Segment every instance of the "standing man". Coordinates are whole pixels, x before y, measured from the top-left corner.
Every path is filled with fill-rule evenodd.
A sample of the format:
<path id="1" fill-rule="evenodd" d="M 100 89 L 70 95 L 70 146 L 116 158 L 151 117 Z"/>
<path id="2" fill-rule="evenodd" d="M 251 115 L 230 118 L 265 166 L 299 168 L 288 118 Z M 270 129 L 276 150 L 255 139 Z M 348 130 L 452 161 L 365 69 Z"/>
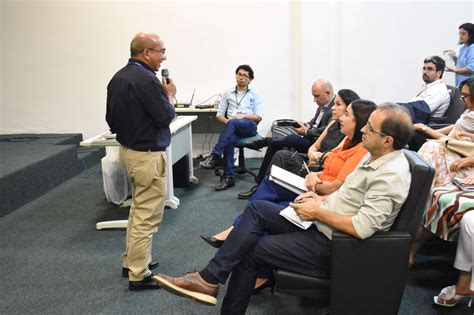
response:
<path id="1" fill-rule="evenodd" d="M 256 180 L 257 184 L 251 187 L 249 191 L 238 193 L 238 199 L 249 199 L 256 191 L 259 183 L 263 180 L 270 165 L 272 158 L 276 152 L 285 148 L 292 148 L 301 153 L 307 153 L 312 144 L 317 140 L 323 131 L 332 119 L 332 114 L 331 109 L 334 103 L 335 96 L 332 85 L 329 81 L 320 79 L 314 82 L 311 89 L 312 96 L 314 101 L 317 105 L 317 110 L 314 117 L 308 123 L 300 122 L 300 126 L 294 129 L 297 134 L 291 134 L 287 136 L 282 140 L 278 141 L 272 141 L 271 138 L 265 138 L 246 145 L 249 148 L 257 150 L 265 146 L 268 146 L 266 153 L 261 164 L 259 172 Z"/>
<path id="2" fill-rule="evenodd" d="M 157 34 L 149 33 L 138 33 L 132 40 L 130 46 L 131 57 L 128 61 L 127 65 L 117 72 L 108 84 L 107 91 L 107 106 L 106 119 L 112 133 L 116 133 L 116 138 L 120 145 L 120 159 L 126 168 L 128 177 L 132 186 L 132 204 L 130 209 L 126 237 L 126 247 L 122 257 L 122 275 L 129 278 L 129 290 L 138 290 L 160 288 L 152 278 L 151 270 L 159 264 L 152 261 L 151 251 L 153 234 L 157 231 L 162 220 L 166 190 L 166 158 L 165 151 L 170 143 L 171 138 L 169 126 L 176 113 L 172 104 L 177 88 L 171 79 L 168 84 L 163 77 L 161 84 L 155 74 L 166 57 L 166 49 L 164 43 Z"/>
<path id="3" fill-rule="evenodd" d="M 174 278 L 159 274 L 153 277 L 166 289 L 174 293 L 211 305 L 215 305 L 220 283 L 225 283 L 230 275 L 230 281 L 222 305 L 221 314 L 244 314 L 253 292 L 259 268 L 279 268 L 311 276 L 328 277 L 330 273 L 332 231 L 337 230 L 361 239 L 369 238 L 376 232 L 389 230 L 408 195 L 411 179 L 409 165 L 402 151 L 412 132 L 412 121 L 404 109 L 398 105 L 388 103 L 380 106 L 371 114 L 367 123 L 361 130 L 363 134 L 363 145 L 369 153 L 340 188 L 325 199 L 312 192 L 308 192 L 297 197 L 297 202 L 289 204 L 301 219 L 314 222 L 306 231 L 288 221 L 278 213 L 286 207 L 266 201 L 255 201 L 249 202 L 238 223 L 208 265 L 199 272 L 188 273 L 184 277 Z"/>
<path id="4" fill-rule="evenodd" d="M 224 171 L 222 181 L 215 187 L 218 192 L 229 188 L 235 185 L 233 177 L 234 149 L 234 145 L 239 138 L 255 136 L 257 132 L 257 124 L 262 120 L 261 113 L 262 101 L 254 89 L 249 86 L 254 77 L 254 73 L 252 69 L 249 65 L 239 65 L 236 70 L 236 87 L 225 92 L 220 102 L 218 111 L 216 115 L 217 120 L 225 124 L 224 129 L 220 135 L 218 142 L 209 156 L 199 164 L 203 169 L 214 169 L 223 154 L 224 160 Z"/>

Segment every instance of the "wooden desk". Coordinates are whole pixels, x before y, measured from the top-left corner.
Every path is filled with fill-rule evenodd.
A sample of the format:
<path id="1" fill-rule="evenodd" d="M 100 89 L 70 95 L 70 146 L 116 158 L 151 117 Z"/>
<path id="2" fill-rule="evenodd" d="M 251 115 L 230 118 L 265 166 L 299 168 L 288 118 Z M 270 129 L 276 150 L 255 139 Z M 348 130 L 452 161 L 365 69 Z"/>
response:
<path id="1" fill-rule="evenodd" d="M 167 192 L 165 200 L 165 206 L 175 209 L 179 206 L 180 200 L 174 195 L 173 178 L 173 171 L 172 166 L 184 156 L 188 156 L 189 170 L 189 182 L 194 183 L 198 183 L 198 178 L 194 177 L 192 155 L 192 132 L 191 123 L 197 119 L 197 116 L 179 116 L 170 124 L 171 138 L 171 145 L 166 149 L 167 165 Z M 119 146 L 120 144 L 111 136 L 109 132 L 106 132 L 86 140 L 85 140 L 80 143 L 81 146 Z M 115 221 L 100 222 L 96 224 L 96 229 L 113 228 L 126 228 L 128 220 L 119 220 Z"/>

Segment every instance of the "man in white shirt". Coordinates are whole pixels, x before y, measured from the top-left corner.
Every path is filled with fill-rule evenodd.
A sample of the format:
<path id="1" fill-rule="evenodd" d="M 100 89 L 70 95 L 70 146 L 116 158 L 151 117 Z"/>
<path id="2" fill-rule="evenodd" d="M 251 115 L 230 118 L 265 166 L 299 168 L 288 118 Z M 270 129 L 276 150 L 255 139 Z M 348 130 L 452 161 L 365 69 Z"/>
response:
<path id="1" fill-rule="evenodd" d="M 425 58 L 424 62 L 422 79 L 425 83 L 422 90 L 408 103 L 423 102 L 429 107 L 430 114 L 430 118 L 438 118 L 443 117 L 450 103 L 450 96 L 445 83 L 441 80 L 445 69 L 445 61 L 441 58 L 437 56 Z"/>

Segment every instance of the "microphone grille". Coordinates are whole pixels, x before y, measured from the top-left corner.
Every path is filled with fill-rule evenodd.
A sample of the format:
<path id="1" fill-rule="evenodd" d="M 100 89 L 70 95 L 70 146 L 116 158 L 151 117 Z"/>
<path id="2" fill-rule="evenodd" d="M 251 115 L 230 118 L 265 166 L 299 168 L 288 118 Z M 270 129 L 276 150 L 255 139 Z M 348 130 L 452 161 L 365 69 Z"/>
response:
<path id="1" fill-rule="evenodd" d="M 161 71 L 161 75 L 166 78 L 170 77 L 169 76 L 169 72 L 168 69 L 162 69 Z"/>

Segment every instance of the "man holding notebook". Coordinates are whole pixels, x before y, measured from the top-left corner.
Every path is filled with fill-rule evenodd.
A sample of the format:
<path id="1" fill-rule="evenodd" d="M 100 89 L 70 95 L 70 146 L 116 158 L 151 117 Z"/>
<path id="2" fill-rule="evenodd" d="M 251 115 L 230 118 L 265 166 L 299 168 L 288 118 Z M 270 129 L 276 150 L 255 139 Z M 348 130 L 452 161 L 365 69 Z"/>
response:
<path id="1" fill-rule="evenodd" d="M 300 219 L 312 222 L 307 229 L 299 228 L 279 214 L 285 208 L 267 201 L 250 202 L 235 227 L 209 264 L 199 272 L 188 273 L 184 277 L 174 278 L 159 274 L 153 277 L 162 287 L 176 294 L 194 299 L 205 304 L 215 305 L 220 282 L 224 284 L 231 274 L 231 279 L 222 305 L 221 314 L 244 314 L 252 295 L 258 270 L 262 268 L 279 268 L 312 276 L 329 277 L 330 268 L 332 231 L 337 230 L 361 239 L 367 238 L 381 230 L 385 231 L 390 228 L 407 197 L 411 179 L 408 162 L 401 150 L 413 132 L 412 122 L 408 112 L 398 105 L 388 103 L 380 106 L 371 115 L 366 126 L 362 127 L 363 145 L 369 152 L 356 169 L 339 189 L 325 199 L 312 192 L 305 193 L 297 197 L 294 203 L 290 204 Z"/>

